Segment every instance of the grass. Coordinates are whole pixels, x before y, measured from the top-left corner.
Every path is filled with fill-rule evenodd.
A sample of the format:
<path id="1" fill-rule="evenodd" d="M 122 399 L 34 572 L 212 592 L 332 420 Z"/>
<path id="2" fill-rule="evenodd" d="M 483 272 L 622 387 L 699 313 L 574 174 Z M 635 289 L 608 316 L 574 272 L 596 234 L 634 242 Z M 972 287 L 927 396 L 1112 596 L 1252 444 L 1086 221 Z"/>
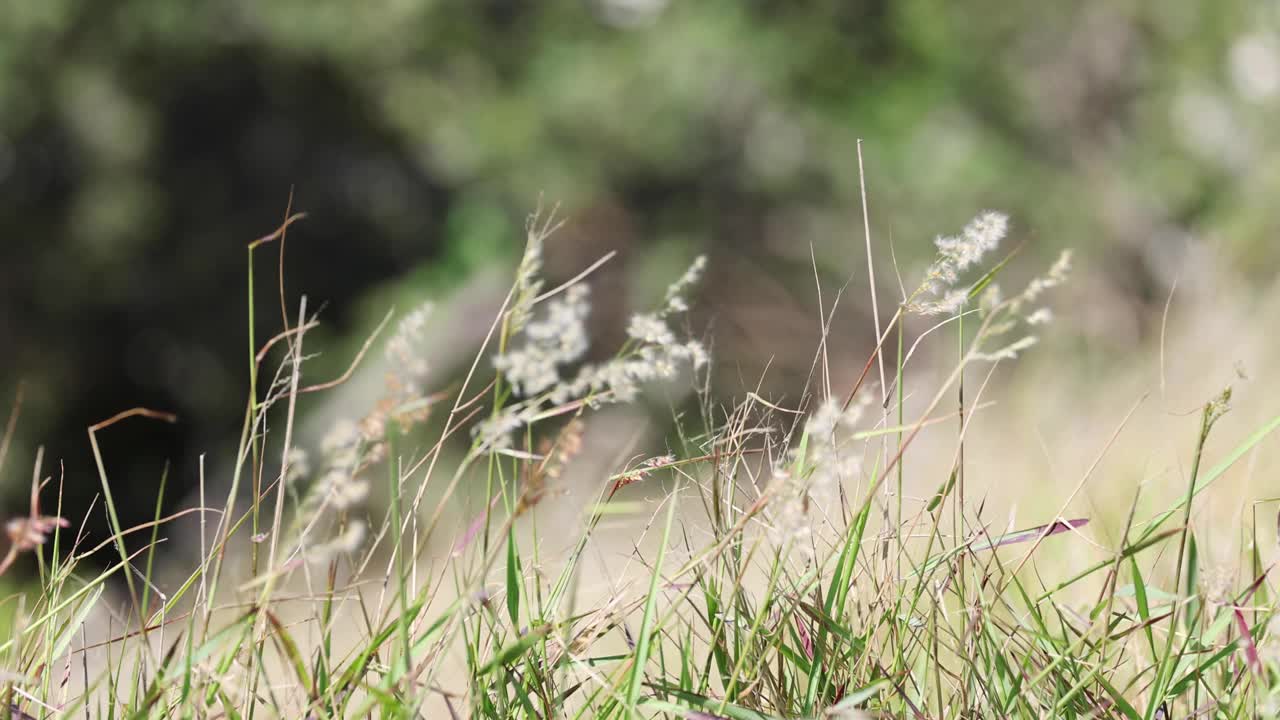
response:
<path id="1" fill-rule="evenodd" d="M 165 518 L 134 528 L 121 528 L 98 442 L 118 422 L 173 421 L 152 409 L 132 409 L 89 429 L 112 536 L 98 547 L 83 547 L 83 532 L 39 508 L 49 481 L 37 455 L 30 516 L 9 522 L 10 556 L 31 552 L 38 560 L 38 590 L 7 598 L 10 633 L 0 644 L 0 716 L 122 718 L 611 718 L 1098 717 L 1272 717 L 1280 703 L 1280 642 L 1275 591 L 1257 537 L 1240 547 L 1237 581 L 1205 582 L 1191 511 L 1198 495 L 1280 428 L 1279 416 L 1215 454 L 1207 444 L 1230 393 L 1206 400 L 1186 447 L 1191 462 L 1185 492 L 1152 517 L 1137 517 L 1137 496 L 1104 559 L 1090 563 L 1071 558 L 1089 518 L 1047 517 L 1037 526 L 1000 532 L 966 493 L 965 439 L 993 367 L 1022 351 L 1036 292 L 1001 300 L 991 290 L 1007 258 L 962 290 L 964 304 L 920 337 L 958 345 L 956 367 L 936 387 L 912 386 L 905 319 L 914 294 L 876 331 L 880 339 L 853 388 L 833 387 L 825 351 L 815 353 L 813 393 L 791 408 L 752 394 L 725 408 L 703 393 L 675 415 L 669 454 L 617 463 L 597 480 L 574 528 L 544 526 L 542 510 L 564 501 L 564 474 L 592 450 L 584 421 L 598 405 L 626 401 L 631 382 L 670 375 L 662 362 L 698 369 L 698 350 L 665 334 L 696 271 L 674 285 L 659 313 L 638 320 L 607 381 L 558 377 L 576 358 L 562 346 L 584 301 L 570 286 L 542 291 L 540 246 L 554 226 L 533 222 L 528 255 L 485 344 L 505 359 L 491 382 L 483 349 L 460 385 L 427 394 L 403 352 L 420 328 L 407 320 L 387 343 L 393 361 L 385 396 L 350 430 L 326 441 L 314 473 L 294 447 L 299 396 L 333 387 L 301 383 L 304 335 L 314 324 L 303 300 L 295 317 L 281 305 L 283 330 L 262 345 L 251 326 L 245 423 L 221 505 L 209 507 L 202 464 L 199 506 Z M 904 498 L 905 469 L 923 429 L 955 433 L 953 461 L 922 503 Z M 174 519 L 198 515 L 201 563 L 162 580 L 158 558 Z M 284 241 L 292 216 L 278 231 L 249 246 L 250 289 L 255 252 Z M 913 420 L 902 399 L 909 389 L 929 399 Z M 549 362 L 557 377 L 541 386 L 536 371 L 519 363 Z M 106 571 L 87 572 L 86 557 L 114 551 Z M 373 477 L 384 477 L 385 502 L 365 502 Z M 535 338 L 551 328 L 553 342 L 540 350 Z M 273 377 L 262 372 L 271 357 L 280 362 Z M 623 568 L 597 561 L 626 556 Z"/>

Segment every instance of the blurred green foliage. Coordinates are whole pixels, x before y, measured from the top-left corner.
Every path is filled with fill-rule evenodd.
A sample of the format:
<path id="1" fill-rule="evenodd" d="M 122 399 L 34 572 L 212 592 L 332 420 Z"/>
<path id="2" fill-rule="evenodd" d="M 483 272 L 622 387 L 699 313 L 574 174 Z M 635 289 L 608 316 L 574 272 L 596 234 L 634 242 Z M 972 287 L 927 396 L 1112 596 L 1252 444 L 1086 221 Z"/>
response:
<path id="1" fill-rule="evenodd" d="M 1276 190 L 1275 149 L 1277 10 L 1273 3 L 1095 2 L 1064 4 L 977 2 L 572 0 L 557 2 L 237 2 L 186 4 L 155 0 L 83 2 L 8 3 L 0 43 L 0 125 L 11 157 L 30 125 L 54 114 L 65 124 L 80 190 L 72 205 L 88 247 L 127 267 L 167 189 L 150 183 L 148 169 L 159 160 L 153 140 L 166 108 L 158 95 L 232 49 L 254 58 L 268 93 L 290 79 L 274 67 L 306 61 L 335 74 L 363 114 L 395 134 L 408 161 L 459 194 L 447 239 L 458 244 L 485 233 L 493 213 L 518 218 L 542 194 L 574 210 L 616 197 L 649 233 L 717 238 L 713 214 L 758 204 L 762 221 L 791 218 L 780 242 L 834 246 L 847 239 L 856 191 L 855 140 L 866 138 L 877 219 L 908 246 L 959 223 L 976 207 L 999 204 L 1049 243 L 1142 244 L 1171 231 L 1219 231 L 1239 259 L 1256 259 L 1276 221 L 1257 202 Z M 389 219 L 416 202 L 372 173 L 358 192 Z M 177 78 L 137 77 L 137 66 L 172 67 Z"/>

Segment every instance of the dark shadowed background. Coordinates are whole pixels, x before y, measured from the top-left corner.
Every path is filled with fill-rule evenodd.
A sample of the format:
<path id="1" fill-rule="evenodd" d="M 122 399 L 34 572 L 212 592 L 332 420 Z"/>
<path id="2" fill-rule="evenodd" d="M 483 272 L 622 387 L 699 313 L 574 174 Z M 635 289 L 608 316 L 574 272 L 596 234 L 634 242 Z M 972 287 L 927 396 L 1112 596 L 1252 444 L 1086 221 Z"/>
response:
<path id="1" fill-rule="evenodd" d="M 605 318 L 621 316 L 636 296 L 650 297 L 697 252 L 709 253 L 712 268 L 693 322 L 712 335 L 723 391 L 753 383 L 769 362 L 772 393 L 799 392 L 819 336 L 813 263 L 828 293 L 852 276 L 864 284 L 849 299 L 832 353 L 858 367 L 870 345 L 856 145 L 863 141 L 873 234 L 912 278 L 940 233 L 951 233 L 983 207 L 1009 211 L 1034 273 L 1066 245 L 1080 249 L 1066 352 L 1116 357 L 1154 332 L 1165 297 L 1189 250 L 1200 249 L 1249 288 L 1271 284 L 1280 248 L 1274 199 L 1280 192 L 1280 5 L 1239 0 L 1064 3 L 708 0 L 392 1 L 361 4 L 312 0 L 186 4 L 162 0 L 50 0 L 8 3 L 0 15 L 0 395 L 6 412 L 21 381 L 26 391 L 17 437 L 0 477 L 8 513 L 22 510 L 35 446 L 46 447 L 46 470 L 66 460 L 66 516 L 79 519 L 99 487 L 85 428 L 126 408 L 142 405 L 180 415 L 174 426 L 138 421 L 109 430 L 103 445 L 126 525 L 151 518 L 156 482 L 170 460 L 174 504 L 194 482 L 198 454 L 233 450 L 247 398 L 247 243 L 279 225 L 289 199 L 310 217 L 291 228 L 285 261 L 290 308 L 303 290 L 324 312 L 316 376 L 336 375 L 395 293 L 447 296 L 480 270 L 514 265 L 529 212 L 557 202 L 567 225 L 552 244 L 551 274 L 563 279 L 611 249 L 620 254 L 596 283 Z M 280 329 L 272 253 L 259 256 L 257 322 L 263 335 Z M 892 266 L 881 252 L 881 297 L 898 293 Z"/>

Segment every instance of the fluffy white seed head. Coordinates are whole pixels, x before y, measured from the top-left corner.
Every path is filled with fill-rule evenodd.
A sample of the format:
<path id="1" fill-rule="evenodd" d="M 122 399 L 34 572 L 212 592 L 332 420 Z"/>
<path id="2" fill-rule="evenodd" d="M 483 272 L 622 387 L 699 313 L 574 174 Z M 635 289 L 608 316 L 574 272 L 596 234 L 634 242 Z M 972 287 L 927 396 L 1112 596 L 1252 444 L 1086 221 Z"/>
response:
<path id="1" fill-rule="evenodd" d="M 285 482 L 295 482 L 308 476 L 311 470 L 309 460 L 309 454 L 302 448 L 294 447 L 289 452 L 287 456 L 286 463 Z"/>
<path id="2" fill-rule="evenodd" d="M 583 365 L 571 379 L 561 375 L 566 367 L 581 360 L 590 346 L 585 322 L 591 310 L 587 285 L 573 284 L 561 297 L 552 300 L 539 319 L 528 322 L 512 341 L 524 340 L 517 347 L 494 358 L 494 366 L 522 399 L 475 426 L 472 431 L 480 451 L 509 448 L 512 433 L 534 420 L 545 403 L 560 405 L 580 400 L 590 407 L 635 400 L 643 383 L 675 378 L 684 366 L 700 369 L 708 361 L 707 350 L 697 341 L 680 342 L 668 323 L 668 315 L 688 309 L 683 294 L 703 276 L 707 258 L 699 256 L 677 281 L 670 285 L 661 311 L 632 315 L 626 329 L 631 342 L 626 353 L 599 365 Z"/>
<path id="3" fill-rule="evenodd" d="M 529 323 L 523 333 L 526 341 L 522 347 L 498 356 L 494 360 L 494 364 L 520 396 L 528 397 L 540 394 L 560 382 L 560 367 L 577 361 L 586 353 L 589 343 L 585 322 L 590 312 L 589 289 L 584 285 L 576 285 L 568 289 L 564 296 L 550 302 L 543 318 Z"/>
<path id="4" fill-rule="evenodd" d="M 343 418 L 335 422 L 321 440 L 321 451 L 326 456 L 331 456 L 343 450 L 355 447 L 359 442 L 361 437 L 359 427 L 349 419 Z"/>
<path id="5" fill-rule="evenodd" d="M 861 470 L 862 456 L 860 449 L 850 438 L 870 401 L 871 394 L 864 392 L 856 403 L 844 408 L 842 403 L 833 398 L 822 401 L 805 423 L 806 447 L 802 467 L 796 468 L 801 459 L 798 449 L 791 450 L 773 466 L 776 498 L 770 505 L 771 535 L 780 546 L 790 545 L 805 554 L 813 550 L 808 540 L 812 537 L 815 525 L 822 520 L 824 511 L 837 501 L 842 484 L 856 477 Z"/>
<path id="6" fill-rule="evenodd" d="M 967 289 L 955 287 L 961 273 L 979 264 L 986 255 L 995 250 L 1008 231 L 1008 216 L 998 211 L 984 211 L 971 220 L 957 236 L 938 237 L 934 242 L 939 253 L 927 270 L 920 286 L 910 297 L 906 307 L 909 312 L 926 315 L 955 314 L 967 303 Z"/>
<path id="7" fill-rule="evenodd" d="M 397 376 L 401 385 L 411 385 L 426 375 L 428 368 L 421 346 L 424 339 L 427 321 L 433 309 L 433 303 L 427 302 L 417 307 L 402 318 L 395 332 L 387 342 L 385 353 L 389 362 L 389 372 Z"/>
<path id="8" fill-rule="evenodd" d="M 1027 323 L 1034 326 L 1047 324 L 1053 321 L 1053 312 L 1047 307 L 1042 307 L 1030 314 L 1026 319 Z"/>
<path id="9" fill-rule="evenodd" d="M 681 277 L 669 286 L 665 295 L 666 305 L 664 313 L 676 313 L 688 311 L 688 305 L 684 295 L 691 287 L 699 282 L 705 273 L 708 262 L 706 255 L 699 255 Z"/>
<path id="10" fill-rule="evenodd" d="M 312 547 L 306 554 L 306 560 L 309 564 L 318 565 L 326 563 L 337 556 L 349 554 L 358 551 L 364 542 L 367 532 L 366 524 L 358 519 L 349 522 L 340 534 L 327 542 Z"/>
<path id="11" fill-rule="evenodd" d="M 643 313 L 632 316 L 628 328 L 628 334 L 631 338 L 651 345 L 666 346 L 674 344 L 676 338 L 665 321 L 656 314 Z"/>

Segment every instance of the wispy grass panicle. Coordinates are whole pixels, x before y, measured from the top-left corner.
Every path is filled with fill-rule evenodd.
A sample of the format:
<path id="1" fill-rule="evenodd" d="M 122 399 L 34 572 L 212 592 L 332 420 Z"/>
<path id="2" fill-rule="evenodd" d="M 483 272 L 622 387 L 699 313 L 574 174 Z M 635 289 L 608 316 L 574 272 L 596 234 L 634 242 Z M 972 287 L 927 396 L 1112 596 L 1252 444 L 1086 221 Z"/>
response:
<path id="1" fill-rule="evenodd" d="M 701 369 L 709 360 L 705 347 L 697 340 L 680 340 L 670 324 L 671 317 L 688 309 L 685 294 L 701 276 L 707 262 L 700 256 L 681 277 L 668 288 L 661 310 L 632 314 L 627 326 L 628 342 L 617 356 L 603 363 L 582 365 L 571 379 L 561 373 L 583 358 L 590 346 L 586 323 L 591 309 L 589 287 L 581 282 L 568 286 L 560 297 L 550 299 L 545 310 L 527 323 L 521 332 L 507 341 L 513 348 L 493 358 L 494 366 L 520 399 L 516 403 L 497 409 L 489 418 L 477 424 L 472 431 L 482 449 L 502 449 L 508 447 L 510 433 L 533 422 L 546 405 L 558 406 L 577 401 L 591 407 L 635 401 L 644 383 L 675 378 L 682 368 Z"/>
<path id="2" fill-rule="evenodd" d="M 589 286 L 575 284 L 564 293 L 564 297 L 551 300 L 542 318 L 528 323 L 524 328 L 522 346 L 495 356 L 493 364 L 520 397 L 536 396 L 561 382 L 560 372 L 563 367 L 580 360 L 589 348 L 589 342 L 586 321 L 590 313 Z"/>
<path id="3" fill-rule="evenodd" d="M 403 317 L 397 327 L 396 331 L 386 344 L 385 353 L 392 367 L 392 371 L 415 380 L 420 379 L 427 374 L 429 368 L 424 350 L 421 345 L 425 335 L 427 322 L 434 308 L 434 303 L 428 301 L 421 304 Z"/>
<path id="4" fill-rule="evenodd" d="M 347 522 L 344 528 L 338 534 L 327 541 L 307 547 L 303 555 L 305 562 L 315 566 L 323 565 L 341 555 L 356 553 L 361 547 L 367 535 L 367 527 L 362 520 L 355 519 Z"/>
<path id="5" fill-rule="evenodd" d="M 705 273 L 708 261 L 706 255 L 699 255 L 680 278 L 668 286 L 665 296 L 665 306 L 661 314 L 669 314 L 686 312 L 689 308 L 686 295 L 692 287 L 698 284 Z"/>
<path id="6" fill-rule="evenodd" d="M 1046 273 L 1035 278 L 1030 282 L 1019 298 L 1022 304 L 1028 305 L 1033 303 L 1046 291 L 1059 286 L 1065 282 L 1071 270 L 1073 257 L 1073 250 L 1068 248 L 1061 251 L 1058 257 Z"/>
<path id="7" fill-rule="evenodd" d="M 535 422 L 541 412 L 538 406 L 525 403 L 517 403 L 500 408 L 489 417 L 475 425 L 471 432 L 477 443 L 477 450 L 481 452 L 511 448 L 513 434 L 522 428 Z"/>
<path id="8" fill-rule="evenodd" d="M 305 449 L 298 447 L 294 447 L 289 451 L 286 462 L 287 468 L 284 480 L 287 483 L 293 483 L 306 478 L 311 475 L 310 455 Z"/>
<path id="9" fill-rule="evenodd" d="M 426 421 L 430 416 L 432 404 L 424 386 L 430 370 L 425 344 L 428 321 L 434 309 L 434 303 L 426 301 L 416 307 L 402 318 L 385 349 L 387 368 L 384 393 L 360 421 L 360 431 L 371 462 L 381 458 L 385 451 L 385 436 L 389 425 L 393 423 L 403 433 L 408 433 L 415 426 Z"/>
<path id="10" fill-rule="evenodd" d="M 529 321 L 536 301 L 545 285 L 542 275 L 545 241 L 564 223 L 555 219 L 556 211 L 554 207 L 544 216 L 541 207 L 526 220 L 526 247 L 515 275 L 513 302 L 507 316 L 507 332 L 513 334 L 522 330 Z"/>
<path id="11" fill-rule="evenodd" d="M 1211 427 L 1231 410 L 1232 405 L 1233 389 L 1231 386 L 1227 386 L 1214 398 L 1209 402 L 1208 409 L 1207 425 Z"/>
<path id="12" fill-rule="evenodd" d="M 1065 248 L 1045 273 L 1032 279 L 1022 292 L 1009 299 L 1003 299 L 999 285 L 993 282 L 988 285 L 981 296 L 980 309 L 987 322 L 982 326 L 979 343 L 972 356 L 973 360 L 998 361 L 1015 359 L 1021 353 L 1038 343 L 1038 336 L 1031 332 L 1030 328 L 1041 328 L 1051 323 L 1055 316 L 1047 305 L 1031 309 L 1046 292 L 1065 283 L 1071 267 L 1072 251 Z M 1017 338 L 1010 340 L 1011 335 Z"/>
<path id="13" fill-rule="evenodd" d="M 4 524 L 4 534 L 8 543 L 7 553 L 0 559 L 0 575 L 4 574 L 13 564 L 20 554 L 35 551 L 47 542 L 49 534 L 60 528 L 69 527 L 69 521 L 61 517 L 44 515 L 41 510 L 40 503 L 41 483 L 33 479 L 30 494 L 29 515 L 10 519 Z"/>
<path id="14" fill-rule="evenodd" d="M 984 211 L 969 222 L 959 235 L 938 237 L 935 242 L 938 253 L 926 272 L 922 283 L 908 298 L 905 305 L 907 312 L 924 315 L 955 314 L 967 303 L 968 290 L 957 286 L 961 274 L 980 263 L 987 254 L 995 250 L 1008 231 L 1008 216 L 998 211 Z"/>
<path id="15" fill-rule="evenodd" d="M 1038 337 L 1031 335 L 1026 335 L 993 350 L 978 350 L 973 353 L 973 360 L 983 360 L 991 362 L 1016 359 L 1020 354 L 1034 346 L 1039 342 Z"/>
<path id="16" fill-rule="evenodd" d="M 787 451 L 773 465 L 774 485 L 770 502 L 770 531 L 778 546 L 790 546 L 804 553 L 812 553 L 815 549 L 810 541 L 816 528 L 830 509 L 835 507 L 842 485 L 856 478 L 862 468 L 862 451 L 852 437 L 871 401 L 872 392 L 862 392 L 856 401 L 846 406 L 834 398 L 828 398 L 819 404 L 805 422 L 802 444 Z"/>
<path id="17" fill-rule="evenodd" d="M 341 511 L 349 509 L 362 501 L 368 494 L 369 482 L 363 475 L 367 462 L 364 452 L 368 445 L 368 440 L 363 434 L 359 425 L 348 420 L 338 420 L 320 442 L 323 464 L 318 480 L 311 490 L 311 506 L 327 505 Z"/>
<path id="18" fill-rule="evenodd" d="M 305 537 L 327 508 L 336 512 L 341 521 L 335 526 L 350 534 L 353 521 L 345 517 L 363 504 L 369 495 L 370 483 L 366 475 L 369 468 L 386 459 L 389 433 L 393 428 L 404 435 L 429 418 L 433 403 L 424 386 L 430 370 L 425 345 L 428 322 L 435 305 L 428 301 L 420 304 L 402 317 L 385 346 L 386 369 L 383 392 L 358 421 L 343 416 L 332 423 L 320 441 L 318 474 L 304 495 L 291 531 L 301 535 L 301 544 L 307 547 L 305 554 L 310 560 L 320 556 L 339 539 L 317 542 Z M 288 481 L 295 482 L 311 476 L 310 456 L 300 447 L 289 452 Z"/>
<path id="19" fill-rule="evenodd" d="M 21 517 L 10 519 L 5 523 L 4 530 L 9 546 L 8 551 L 4 557 L 0 559 L 0 576 L 6 572 L 19 554 L 36 550 L 47 542 L 49 534 L 59 527 L 64 528 L 69 527 L 69 522 L 61 517 L 37 515 L 29 517 Z"/>

